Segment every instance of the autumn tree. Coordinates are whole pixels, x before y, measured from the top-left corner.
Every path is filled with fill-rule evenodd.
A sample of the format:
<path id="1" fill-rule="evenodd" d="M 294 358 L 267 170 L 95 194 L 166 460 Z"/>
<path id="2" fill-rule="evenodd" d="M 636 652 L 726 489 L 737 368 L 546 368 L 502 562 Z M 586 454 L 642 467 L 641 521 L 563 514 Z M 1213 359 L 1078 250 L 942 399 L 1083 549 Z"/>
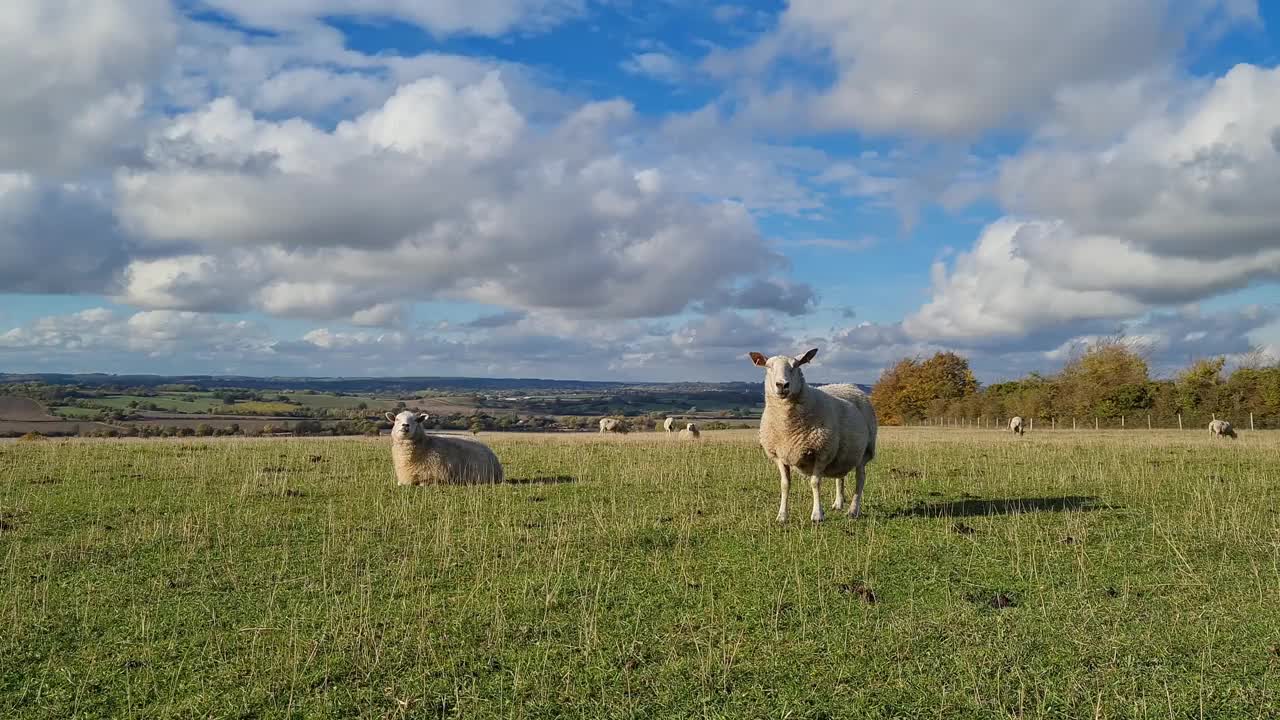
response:
<path id="1" fill-rule="evenodd" d="M 872 391 L 872 400 L 880 420 L 883 424 L 899 424 L 927 416 L 941 414 L 952 403 L 975 394 L 979 385 L 965 358 L 952 352 L 940 352 L 925 361 L 906 357 L 884 371 Z"/>
<path id="2" fill-rule="evenodd" d="M 1059 401 L 1058 406 L 1061 411 L 1081 416 L 1116 417 L 1152 407 L 1153 394 L 1149 376 L 1148 364 L 1135 347 L 1121 339 L 1104 339 L 1091 345 L 1081 354 L 1068 362 L 1056 379 Z"/>

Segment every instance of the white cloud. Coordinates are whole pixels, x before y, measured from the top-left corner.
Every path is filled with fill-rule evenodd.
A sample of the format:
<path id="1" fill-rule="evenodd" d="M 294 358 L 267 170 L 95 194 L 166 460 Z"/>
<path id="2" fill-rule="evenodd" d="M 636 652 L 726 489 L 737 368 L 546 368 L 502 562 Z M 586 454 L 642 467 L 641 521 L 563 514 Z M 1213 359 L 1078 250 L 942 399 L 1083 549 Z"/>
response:
<path id="1" fill-rule="evenodd" d="M 755 112 L 791 111 L 819 128 L 852 128 L 875 133 L 909 133 L 938 137 L 972 137 L 990 129 L 1033 122 L 1059 91 L 1079 85 L 1122 81 L 1173 59 L 1192 28 L 1201 29 L 1210 16 L 1224 27 L 1257 21 L 1256 2 L 1140 0 L 1118 4 L 1106 1 L 1030 0 L 1018 3 L 986 2 L 959 4 L 945 0 L 913 0 L 889 4 L 867 0 L 834 3 L 823 0 L 793 0 L 782 15 L 777 30 L 743 52 L 714 54 L 707 65 L 714 71 L 763 76 L 764 82 L 756 86 Z M 786 64 L 776 62 L 791 56 L 828 62 L 835 78 L 827 87 L 807 87 L 787 77 Z M 781 82 L 770 81 L 768 68 L 779 63 Z"/>
<path id="2" fill-rule="evenodd" d="M 460 34 L 499 36 L 513 31 L 526 32 L 541 31 L 583 11 L 583 0 L 433 0 L 426 2 L 415 0 L 274 0 L 265 3 L 254 0 L 203 0 L 209 7 L 225 13 L 248 25 L 276 29 L 289 29 L 335 17 L 372 21 L 392 19 L 416 25 L 440 36 Z"/>
<path id="3" fill-rule="evenodd" d="M 532 128 L 511 101 L 501 74 L 493 72 L 469 84 L 436 76 L 404 86 L 382 106 L 327 131 L 301 120 L 263 121 L 231 99 L 220 99 L 199 110 L 175 117 L 154 135 L 146 150 L 151 166 L 117 173 L 118 215 L 140 243 L 160 253 L 199 246 L 202 260 L 140 260 L 126 272 L 127 295 L 154 307 L 181 287 L 215 289 L 222 284 L 210 274 L 220 269 L 231 291 L 199 303 L 205 309 L 244 301 L 273 314 L 321 318 L 346 316 L 379 303 L 446 298 L 463 299 L 516 308 L 551 308 L 618 317 L 662 316 L 703 300 L 727 307 L 768 307 L 803 313 L 813 294 L 805 285 L 764 278 L 786 273 L 786 259 L 769 249 L 744 208 L 732 203 L 694 201 L 671 188 L 664 171 L 630 164 L 612 140 L 631 122 L 631 106 L 619 101 L 584 104 L 549 130 Z M 174 262 L 199 266 L 174 275 Z"/>
<path id="4" fill-rule="evenodd" d="M 1006 218 L 988 227 L 970 252 L 959 255 L 949 269 L 940 263 L 934 268 L 933 299 L 904 324 L 914 336 L 966 341 L 1019 336 L 1089 321 L 1129 318 L 1154 307 L 1195 301 L 1255 283 L 1280 280 L 1280 150 L 1273 141 L 1280 119 L 1280 70 L 1241 65 L 1211 84 L 1196 83 L 1193 90 L 1175 90 L 1176 101 L 1166 95 L 1115 143 L 1080 146 L 1088 132 L 1063 140 L 1047 139 L 1005 163 L 1000 178 L 1001 195 L 1008 208 L 1039 220 Z"/>
<path id="5" fill-rule="evenodd" d="M 632 74 L 644 76 L 659 81 L 673 83 L 678 82 L 685 72 L 685 66 L 684 62 L 670 54 L 663 52 L 651 51 L 634 54 L 621 64 L 623 70 Z"/>
<path id="6" fill-rule="evenodd" d="M 177 30 L 168 0 L 99 0 L 88 4 L 71 0 L 11 0 L 0 15 L 0 128 L 0 172 L 11 170 L 70 175 L 105 161 L 126 159 L 136 138 L 148 86 L 172 52 Z"/>

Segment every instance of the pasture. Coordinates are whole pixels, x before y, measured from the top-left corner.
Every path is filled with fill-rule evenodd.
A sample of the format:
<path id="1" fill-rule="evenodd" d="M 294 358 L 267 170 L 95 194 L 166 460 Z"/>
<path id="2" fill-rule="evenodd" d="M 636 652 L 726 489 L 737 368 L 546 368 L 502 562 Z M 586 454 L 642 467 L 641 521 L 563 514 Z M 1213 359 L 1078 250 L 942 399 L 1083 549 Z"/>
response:
<path id="1" fill-rule="evenodd" d="M 496 487 L 395 488 L 385 438 L 12 442 L 0 446 L 0 715 L 7 718 L 130 717 L 691 717 L 1254 718 L 1280 715 L 1280 433 L 1243 433 L 1239 441 L 1213 440 L 1204 432 L 1039 432 L 1018 439 L 1002 431 L 885 428 L 860 521 L 833 512 L 818 527 L 808 522 L 808 483 L 793 482 L 791 522 L 775 524 L 778 479 L 749 432 L 708 432 L 696 446 L 651 433 L 624 436 L 480 434 L 500 454 L 512 482 Z"/>

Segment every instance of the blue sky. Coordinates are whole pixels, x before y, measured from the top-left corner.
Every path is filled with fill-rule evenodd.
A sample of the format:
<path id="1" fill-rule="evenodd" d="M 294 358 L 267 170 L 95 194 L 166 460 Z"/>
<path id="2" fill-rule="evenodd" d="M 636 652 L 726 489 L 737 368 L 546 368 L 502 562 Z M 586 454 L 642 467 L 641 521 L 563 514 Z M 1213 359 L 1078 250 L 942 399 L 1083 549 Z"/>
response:
<path id="1" fill-rule="evenodd" d="M 0 36 L 0 80 L 16 90 L 0 101 L 0 370 L 323 375 L 449 374 L 652 380 L 754 379 L 745 352 L 796 353 L 818 345 L 817 375 L 869 383 L 895 358 L 950 348 L 967 354 L 984 381 L 1053 369 L 1083 343 L 1119 332 L 1141 345 L 1159 373 L 1202 355 L 1280 354 L 1280 44 L 1276 6 L 1247 0 L 1137 0 L 1119 8 L 1102 0 L 969 7 L 938 0 L 884 3 L 525 0 L 398 2 L 391 0 L 103 0 L 87 11 L 68 0 L 22 0 Z"/>

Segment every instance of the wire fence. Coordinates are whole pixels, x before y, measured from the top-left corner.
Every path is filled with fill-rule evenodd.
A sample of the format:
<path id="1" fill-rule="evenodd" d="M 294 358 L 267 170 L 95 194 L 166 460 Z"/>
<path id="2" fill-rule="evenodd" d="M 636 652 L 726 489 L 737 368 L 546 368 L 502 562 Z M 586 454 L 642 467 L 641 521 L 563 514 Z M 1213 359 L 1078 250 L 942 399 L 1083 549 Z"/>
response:
<path id="1" fill-rule="evenodd" d="M 1280 429 L 1280 415 L 1244 413 L 1239 417 L 1215 413 L 1203 414 L 1196 413 L 1167 416 L 1149 414 L 1123 415 L 1116 417 L 1051 417 L 1043 418 L 1023 417 L 1023 426 L 1026 431 L 1047 430 L 1177 430 L 1206 432 L 1211 421 L 1220 419 L 1230 422 L 1236 430 L 1271 430 Z M 980 416 L 952 416 L 910 421 L 904 424 L 909 426 L 926 427 L 947 427 L 977 429 L 1009 430 L 1012 416 Z"/>

